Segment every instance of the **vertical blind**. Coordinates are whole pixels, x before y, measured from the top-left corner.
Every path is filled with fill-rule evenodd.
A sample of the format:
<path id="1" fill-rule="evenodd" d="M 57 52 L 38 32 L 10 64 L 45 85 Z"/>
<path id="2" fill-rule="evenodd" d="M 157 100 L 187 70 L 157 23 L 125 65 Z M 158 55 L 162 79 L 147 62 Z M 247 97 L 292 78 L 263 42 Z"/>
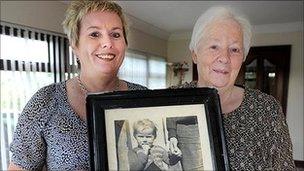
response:
<path id="1" fill-rule="evenodd" d="M 43 62 L 39 61 L 33 61 L 18 59 L 20 60 L 15 60 L 14 57 L 9 57 L 9 58 L 1 56 L 0 63 L 0 70 L 9 71 L 30 71 L 45 72 L 49 72 L 53 73 L 54 78 L 54 82 L 59 82 L 65 80 L 66 78 L 70 78 L 70 74 L 66 75 L 65 73 L 75 73 L 76 69 L 75 65 L 77 65 L 69 47 L 68 40 L 65 36 L 60 34 L 36 29 L 28 27 L 18 25 L 5 22 L 1 22 L 0 29 L 0 34 L 10 36 L 22 38 L 32 40 L 39 40 L 47 43 L 48 48 L 48 57 L 47 61 Z M 18 49 L 15 50 L 18 51 Z"/>
<path id="2" fill-rule="evenodd" d="M 56 33 L 40 30 L 33 28 L 14 24 L 1 21 L 0 27 L 1 45 L 0 67 L 1 91 L 0 124 L 0 135 L 1 139 L 0 144 L 0 170 L 5 170 L 7 169 L 10 158 L 9 146 L 12 141 L 14 129 L 18 119 L 18 117 L 26 103 L 35 92 L 42 87 L 55 82 L 59 82 L 71 77 L 76 71 L 77 66 L 72 66 L 76 64 L 75 59 L 71 52 L 68 43 L 68 39 L 63 35 Z"/>

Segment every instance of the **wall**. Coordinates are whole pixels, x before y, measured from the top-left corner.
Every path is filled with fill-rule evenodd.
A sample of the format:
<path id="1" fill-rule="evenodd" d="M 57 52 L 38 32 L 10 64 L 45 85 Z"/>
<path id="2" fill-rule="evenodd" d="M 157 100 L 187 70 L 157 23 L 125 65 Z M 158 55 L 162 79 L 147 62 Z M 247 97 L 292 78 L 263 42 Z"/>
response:
<path id="1" fill-rule="evenodd" d="M 276 45 L 283 45 L 290 44 L 292 45 L 291 56 L 291 61 L 289 81 L 288 95 L 287 114 L 287 121 L 288 123 L 294 150 L 294 159 L 299 160 L 304 160 L 304 143 L 303 134 L 304 130 L 303 123 L 304 123 L 303 112 L 303 71 L 303 31 L 296 31 L 298 32 L 282 33 L 260 33 L 255 35 L 253 42 L 253 46 Z M 182 38 L 176 38 L 171 39 L 168 43 L 168 62 L 179 62 L 186 61 L 190 64 L 192 64 L 190 53 L 188 49 L 188 45 L 190 41 L 190 34 L 178 36 Z M 185 81 L 192 81 L 192 68 L 190 68 L 190 71 L 186 73 Z M 177 80 L 176 76 L 172 81 L 168 80 L 168 84 L 176 84 Z"/>
<path id="2" fill-rule="evenodd" d="M 19 24 L 37 28 L 56 32 L 63 33 L 63 30 L 61 24 L 63 20 L 66 7 L 67 6 L 62 3 L 54 1 L 1 1 L 1 21 L 5 21 L 13 23 L 17 23 Z"/>
<path id="3" fill-rule="evenodd" d="M 167 52 L 168 52 L 167 58 L 168 62 L 174 63 L 175 62 L 187 62 L 189 65 L 189 72 L 188 70 L 185 74 L 184 80 L 183 82 L 187 81 L 188 82 L 192 80 L 192 61 L 191 54 L 188 48 L 188 47 L 190 40 L 188 39 L 183 39 L 185 38 L 181 39 L 168 41 L 168 48 Z M 178 83 L 178 77 L 181 75 L 175 76 L 173 75 L 172 69 L 168 68 L 169 70 L 167 77 L 167 84 L 168 86 L 175 85 Z"/>
<path id="4" fill-rule="evenodd" d="M 0 1 L 1 5 L 1 21 L 11 22 L 32 27 L 60 33 L 63 33 L 62 25 L 61 24 L 64 18 L 64 14 L 68 4 L 58 1 Z M 156 37 L 138 30 L 131 27 L 129 31 L 128 39 L 129 41 L 129 48 L 163 57 L 166 57 L 167 53 L 167 41 Z"/>
<path id="5" fill-rule="evenodd" d="M 127 46 L 131 49 L 133 49 L 145 52 L 158 56 L 162 57 L 166 57 L 167 55 L 167 41 L 145 33 L 139 30 L 132 28 L 131 28 L 128 33 L 128 39 L 129 45 Z"/>

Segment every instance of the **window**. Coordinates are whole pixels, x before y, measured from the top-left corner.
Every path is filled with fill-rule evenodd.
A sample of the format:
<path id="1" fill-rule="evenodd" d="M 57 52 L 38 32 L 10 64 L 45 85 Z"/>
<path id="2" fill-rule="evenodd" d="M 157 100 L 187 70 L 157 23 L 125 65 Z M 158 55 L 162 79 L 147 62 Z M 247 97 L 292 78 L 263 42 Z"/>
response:
<path id="1" fill-rule="evenodd" d="M 148 87 L 152 89 L 166 88 L 166 63 L 164 59 L 163 58 L 153 57 L 152 57 L 148 60 L 149 72 Z"/>
<path id="2" fill-rule="evenodd" d="M 159 57 L 146 54 L 138 52 L 130 51 L 126 52 L 126 53 L 124 61 L 120 69 L 119 73 L 119 77 L 127 81 L 143 85 L 151 89 L 155 89 L 166 88 L 166 62 L 164 58 Z"/>

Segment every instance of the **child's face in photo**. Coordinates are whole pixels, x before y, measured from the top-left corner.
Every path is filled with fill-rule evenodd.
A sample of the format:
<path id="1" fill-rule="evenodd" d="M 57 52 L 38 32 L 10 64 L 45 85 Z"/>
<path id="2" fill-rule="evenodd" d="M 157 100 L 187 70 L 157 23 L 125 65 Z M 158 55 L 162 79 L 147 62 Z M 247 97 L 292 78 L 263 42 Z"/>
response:
<path id="1" fill-rule="evenodd" d="M 141 147 L 147 145 L 151 147 L 152 147 L 153 143 L 155 139 L 155 137 L 153 133 L 153 129 L 151 128 L 152 129 L 148 128 L 150 129 L 138 130 L 135 136 L 136 139 L 139 146 Z"/>

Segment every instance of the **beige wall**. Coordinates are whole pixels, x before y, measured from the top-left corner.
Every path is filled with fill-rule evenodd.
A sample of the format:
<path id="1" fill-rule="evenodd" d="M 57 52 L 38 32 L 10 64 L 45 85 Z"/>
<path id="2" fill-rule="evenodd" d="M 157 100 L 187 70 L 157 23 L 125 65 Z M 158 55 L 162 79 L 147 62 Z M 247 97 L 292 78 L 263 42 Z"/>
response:
<path id="1" fill-rule="evenodd" d="M 168 53 L 167 58 L 168 62 L 174 63 L 175 62 L 184 62 L 184 61 L 188 63 L 190 68 L 188 69 L 190 70 L 185 73 L 184 81 L 182 82 L 188 81 L 188 82 L 192 80 L 192 60 L 190 51 L 188 49 L 188 45 L 190 41 L 189 39 L 184 39 L 180 40 L 168 41 Z M 167 86 L 175 85 L 178 83 L 179 75 L 178 76 L 174 76 L 174 74 L 172 70 L 172 68 L 168 68 L 167 78 Z"/>
<path id="2" fill-rule="evenodd" d="M 67 5 L 61 2 L 55 1 L 0 1 L 1 5 L 1 21 L 11 22 L 32 27 L 60 33 L 63 33 L 62 25 L 61 24 L 64 18 L 64 14 L 67 7 Z M 128 37 L 129 41 L 129 48 L 163 57 L 166 57 L 167 53 L 167 41 L 156 37 L 149 34 L 144 33 L 136 29 L 130 28 Z"/>
<path id="3" fill-rule="evenodd" d="M 287 115 L 287 120 L 289 127 L 290 132 L 294 150 L 294 159 L 300 160 L 304 160 L 304 143 L 303 134 L 304 130 L 303 123 L 304 123 L 303 112 L 303 71 L 303 32 L 294 32 L 288 33 L 256 34 L 253 42 L 253 46 L 276 45 L 284 45 L 288 44 L 292 45 L 291 58 L 290 74 L 289 81 Z M 168 41 L 168 62 L 179 62 L 186 61 L 192 64 L 190 53 L 188 49 L 189 39 L 191 38 L 183 38 L 185 39 L 174 40 Z M 192 68 L 190 68 L 190 72 L 187 72 L 185 79 L 187 81 L 192 81 Z M 175 84 L 177 80 L 176 76 L 171 82 L 171 84 Z M 168 84 L 170 84 L 170 80 L 168 80 Z"/>
<path id="4" fill-rule="evenodd" d="M 166 58 L 167 54 L 167 41 L 145 33 L 136 29 L 131 28 L 128 33 L 128 38 L 129 46 L 127 46 L 131 49 L 139 50 L 140 51 L 145 52 L 156 55 L 162 57 Z"/>
<path id="5" fill-rule="evenodd" d="M 62 3 L 54 1 L 1 1 L 1 21 L 5 21 L 19 24 L 37 28 L 56 32 L 63 33 L 63 30 L 61 24 L 63 20 L 66 7 L 67 6 Z"/>

